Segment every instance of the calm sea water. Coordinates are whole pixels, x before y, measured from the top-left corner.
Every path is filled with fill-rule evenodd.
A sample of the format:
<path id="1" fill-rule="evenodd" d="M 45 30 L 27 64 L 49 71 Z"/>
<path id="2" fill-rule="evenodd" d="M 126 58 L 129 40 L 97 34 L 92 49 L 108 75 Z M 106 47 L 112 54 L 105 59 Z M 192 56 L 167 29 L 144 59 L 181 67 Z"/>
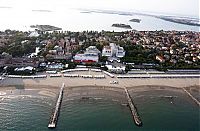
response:
<path id="1" fill-rule="evenodd" d="M 143 16 L 138 16 L 136 15 L 130 16 L 114 14 L 110 14 L 90 13 L 81 13 L 81 11 L 74 9 L 67 9 L 63 8 L 54 10 L 53 9 L 45 12 L 46 11 L 32 11 L 31 8 L 25 8 L 20 9 L 10 8 L 0 8 L 0 12 L 1 20 L 0 30 L 12 29 L 25 31 L 30 30 L 34 30 L 30 28 L 30 25 L 43 24 L 47 24 L 55 26 L 60 27 L 64 30 L 75 31 L 82 31 L 86 30 L 101 31 L 103 30 L 108 31 L 124 31 L 128 29 L 123 29 L 114 27 L 110 27 L 115 23 L 122 23 L 131 25 L 132 28 L 138 30 L 169 30 L 192 31 L 199 31 L 199 27 L 180 24 L 170 22 L 151 17 Z M 134 18 L 138 18 L 142 20 L 140 23 L 130 22 L 129 20 Z"/>
<path id="2" fill-rule="evenodd" d="M 60 114 L 59 119 L 56 130 L 89 130 L 93 131 L 106 130 L 112 131 L 121 130 L 154 130 L 162 131 L 160 130 L 191 131 L 196 131 L 200 130 L 200 125 L 199 114 L 200 110 L 198 106 L 189 99 L 186 95 L 181 93 L 156 91 L 149 92 L 137 93 L 132 93 L 134 101 L 137 106 L 140 115 L 143 122 L 143 127 L 138 127 L 134 124 L 128 107 L 116 101 L 115 102 L 108 99 L 101 99 L 79 100 L 81 99 L 67 101 L 65 100 L 63 101 Z M 9 130 L 30 131 L 39 130 L 44 131 L 51 130 L 47 128 L 49 119 L 55 100 L 52 98 L 40 96 L 5 96 L 0 98 L 0 131 Z M 171 95 L 176 97 L 173 99 L 162 98 L 166 95 Z"/>

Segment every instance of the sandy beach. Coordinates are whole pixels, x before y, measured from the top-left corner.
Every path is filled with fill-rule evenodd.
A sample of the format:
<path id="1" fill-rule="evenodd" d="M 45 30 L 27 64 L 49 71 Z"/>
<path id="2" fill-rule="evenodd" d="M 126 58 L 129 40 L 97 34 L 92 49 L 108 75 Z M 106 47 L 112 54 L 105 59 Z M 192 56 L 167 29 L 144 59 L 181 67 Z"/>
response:
<path id="1" fill-rule="evenodd" d="M 193 94 L 199 99 L 197 94 L 199 94 L 200 87 L 200 83 L 199 78 L 128 78 L 120 79 L 116 77 L 112 78 L 106 75 L 105 78 L 99 79 L 93 78 L 89 78 L 73 77 L 75 78 L 67 77 L 50 77 L 47 74 L 47 78 L 24 79 L 20 78 L 7 78 L 1 81 L 0 82 L 0 96 L 6 95 L 13 94 L 13 90 L 20 89 L 24 90 L 28 94 L 35 94 L 55 98 L 63 82 L 65 85 L 65 90 L 67 99 L 70 98 L 80 98 L 86 96 L 110 96 L 113 98 L 125 98 L 124 91 L 124 86 L 131 92 L 136 92 L 156 90 L 162 90 L 183 91 L 182 88 L 185 88 Z M 76 72 L 73 74 L 96 75 L 103 75 L 103 72 L 92 72 L 84 71 L 82 72 Z M 118 84 L 110 84 L 110 81 L 118 81 Z"/>
<path id="2" fill-rule="evenodd" d="M 112 113 L 116 111 L 111 110 L 103 117 L 111 119 L 106 121 L 109 121 L 119 119 L 119 124 L 123 121 L 127 122 L 128 121 L 133 125 L 132 119 L 130 115 L 129 109 L 127 106 L 127 101 L 124 90 L 119 85 L 109 84 L 109 79 L 113 78 L 100 79 L 94 80 L 96 79 L 70 78 L 48 78 L 42 79 L 5 79 L 4 84 L 8 84 L 5 86 L 1 85 L 0 90 L 0 100 L 2 103 L 9 102 L 9 107 L 5 106 L 3 109 L 8 109 L 13 111 L 7 111 L 7 114 L 10 114 L 10 112 L 21 111 L 20 113 L 14 113 L 19 115 L 18 119 L 20 120 L 22 114 L 31 114 L 27 117 L 33 116 L 37 116 L 29 121 L 37 121 L 34 125 L 32 129 L 38 128 L 38 119 L 42 119 L 44 121 L 44 125 L 40 125 L 46 129 L 51 111 L 54 107 L 58 92 L 63 81 L 61 80 L 65 79 L 64 84 L 65 82 L 66 86 L 64 90 L 64 94 L 62 102 L 62 107 L 61 112 L 62 114 L 59 118 L 59 124 L 68 121 L 72 121 L 72 123 L 76 123 L 81 116 L 84 115 L 83 119 L 81 119 L 81 123 L 85 119 L 92 115 L 93 110 L 98 116 L 102 117 L 101 113 L 105 113 L 109 106 L 103 102 L 111 103 L 110 107 L 113 108 L 113 104 L 117 106 L 117 110 L 122 110 L 116 113 Z M 175 111 L 174 114 L 180 113 L 189 115 L 188 109 L 183 112 L 183 107 L 185 110 L 185 104 L 191 106 L 192 104 L 192 111 L 195 107 L 195 111 L 199 109 L 193 101 L 184 92 L 181 87 L 175 87 L 159 85 L 158 83 L 154 83 L 151 85 L 143 85 L 148 81 L 153 81 L 151 80 L 145 80 L 145 78 L 143 83 L 138 83 L 138 86 L 127 87 L 133 100 L 136 105 L 144 123 L 145 123 L 144 127 L 151 125 L 152 118 L 158 114 L 160 118 L 155 122 L 162 121 L 162 114 L 165 114 L 167 116 L 169 112 Z M 100 84 L 104 86 L 92 85 L 90 81 L 95 81 L 99 83 L 99 81 L 108 82 Z M 115 114 L 120 114 L 127 111 L 127 117 L 119 117 Z M 20 107 L 16 108 L 14 105 L 21 105 L 21 102 L 24 107 L 22 112 Z M 194 122 L 198 119 L 192 115 L 189 117 L 183 117 L 188 120 L 192 118 L 195 118 Z M 154 113 L 154 106 L 160 109 L 159 113 Z M 172 117 L 166 119 L 168 121 L 176 119 L 179 115 Z M 21 85 L 14 85 L 14 81 L 22 81 Z M 130 79 L 135 83 L 143 80 L 139 79 Z M 85 86 L 81 86 L 80 87 L 81 83 L 76 83 L 80 81 L 84 82 Z M 27 120 L 22 119 L 22 127 Z M 108 114 L 114 114 L 113 117 L 108 116 Z M 2 92 L 8 93 L 5 96 Z M 169 97 L 169 98 L 164 96 L 172 96 L 173 98 Z M 96 112 L 96 108 L 101 109 Z M 183 101 L 183 106 L 180 106 L 180 102 L 182 104 Z M 70 86 L 69 82 L 74 84 Z M 198 86 L 194 89 L 200 89 Z M 46 120 L 41 118 L 45 116 Z M 95 119 L 91 118 L 90 122 Z M 158 80 L 154 80 L 154 82 L 158 82 Z M 106 120 L 102 119 L 100 122 L 104 121 Z M 65 127 L 65 128 L 69 129 L 69 126 Z M 123 79 L 118 84 L 122 83 Z M 4 117 L 9 120 L 9 117 Z M 183 82 L 185 80 L 178 80 Z M 28 102 L 30 104 L 27 108 Z M 145 120 L 149 118 L 151 120 Z M 198 124 L 194 124 L 194 128 L 195 126 Z M 166 114 L 163 112 L 166 111 Z M 18 128 L 18 125 L 15 126 Z M 73 118 L 75 119 L 73 122 Z M 184 123 L 188 123 L 187 121 Z M 113 123 L 110 125 L 114 125 Z M 27 102 L 24 104 L 22 103 Z"/>
<path id="3" fill-rule="evenodd" d="M 105 86 L 122 87 L 120 88 L 127 87 L 133 87 L 147 85 L 153 85 L 168 86 L 180 88 L 185 87 L 200 85 L 200 81 L 199 78 L 134 78 L 126 78 L 122 79 L 116 78 L 110 78 L 109 76 L 105 76 L 107 77 L 102 79 L 88 78 L 81 78 L 79 77 L 75 78 L 63 77 L 53 77 L 29 79 L 15 78 L 7 78 L 4 80 L 0 82 L 0 87 L 10 86 L 14 86 L 18 85 L 19 86 L 26 87 L 26 85 L 33 86 L 34 88 L 38 88 L 37 86 L 47 86 L 50 88 L 55 87 L 59 87 L 63 84 L 61 83 L 65 83 L 66 87 L 77 86 L 88 86 L 86 85 L 92 86 L 96 85 L 101 86 Z M 115 81 L 113 80 L 120 82 L 117 84 L 110 84 L 110 81 Z"/>

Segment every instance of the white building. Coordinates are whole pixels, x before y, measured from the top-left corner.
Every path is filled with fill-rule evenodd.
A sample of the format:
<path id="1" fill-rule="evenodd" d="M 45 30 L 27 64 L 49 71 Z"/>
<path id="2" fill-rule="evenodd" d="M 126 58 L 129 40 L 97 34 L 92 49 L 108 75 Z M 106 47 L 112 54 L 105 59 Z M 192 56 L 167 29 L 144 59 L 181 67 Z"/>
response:
<path id="1" fill-rule="evenodd" d="M 117 57 L 121 58 L 125 56 L 125 52 L 123 47 L 117 46 L 117 50 L 116 55 Z"/>
<path id="2" fill-rule="evenodd" d="M 34 31 L 30 33 L 29 36 L 30 37 L 38 37 L 39 35 L 37 31 Z"/>
<path id="3" fill-rule="evenodd" d="M 102 56 L 108 56 L 108 57 L 112 56 L 112 51 L 110 46 L 104 46 L 103 50 L 102 51 Z"/>
<path id="4" fill-rule="evenodd" d="M 90 46 L 87 48 L 86 49 L 85 53 L 89 54 L 87 53 L 91 54 L 90 53 L 94 54 L 98 54 L 97 55 L 101 53 L 96 47 L 97 46 Z"/>
<path id="5" fill-rule="evenodd" d="M 83 53 L 85 54 L 76 54 L 74 57 L 74 62 L 80 62 L 78 63 L 82 62 L 85 63 L 98 62 L 99 58 L 98 55 L 94 54 L 87 54 Z"/>
<path id="6" fill-rule="evenodd" d="M 36 47 L 35 52 L 30 54 L 32 55 L 28 56 L 31 58 L 35 56 L 37 56 L 40 51 L 40 47 Z"/>
<path id="7" fill-rule="evenodd" d="M 125 66 L 117 66 L 109 65 L 105 65 L 108 69 L 109 72 L 120 73 L 124 73 L 125 71 Z"/>
<path id="8" fill-rule="evenodd" d="M 99 61 L 99 57 L 100 51 L 95 47 L 97 46 L 90 46 L 90 48 L 89 46 L 83 54 L 76 54 L 74 57 L 74 62 L 78 62 L 89 63 L 98 62 Z"/>
<path id="9" fill-rule="evenodd" d="M 102 51 L 102 56 L 115 57 L 121 58 L 125 56 L 125 52 L 123 48 L 124 47 L 121 47 L 113 43 L 110 43 L 110 46 L 104 46 L 103 50 Z"/>

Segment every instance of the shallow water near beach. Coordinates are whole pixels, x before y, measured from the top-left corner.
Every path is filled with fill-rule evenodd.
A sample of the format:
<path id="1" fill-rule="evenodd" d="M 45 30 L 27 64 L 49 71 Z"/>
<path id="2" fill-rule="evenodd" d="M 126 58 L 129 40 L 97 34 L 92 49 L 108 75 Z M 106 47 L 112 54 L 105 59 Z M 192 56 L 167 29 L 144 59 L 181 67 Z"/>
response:
<path id="1" fill-rule="evenodd" d="M 117 101 L 112 101 L 112 99 L 103 98 L 93 99 L 85 99 L 63 100 L 59 118 L 57 126 L 55 130 L 93 130 L 91 131 L 100 130 L 107 130 L 111 131 L 122 130 L 166 130 L 189 131 L 187 130 L 198 131 L 200 128 L 200 122 L 199 118 L 200 114 L 200 110 L 198 106 L 188 97 L 183 93 L 179 92 L 167 91 L 157 91 L 148 91 L 135 93 L 131 92 L 131 94 L 136 105 L 143 123 L 143 127 L 137 127 L 134 123 L 131 116 L 129 108 L 121 102 Z M 43 130 L 41 131 L 50 130 L 47 127 L 52 110 L 55 104 L 55 99 L 51 97 L 47 97 L 39 95 L 15 95 L 13 96 L 6 96 L 0 97 L 0 130 L 17 130 L 21 131 L 34 130 Z M 173 96 L 173 98 L 169 98 L 165 96 Z"/>

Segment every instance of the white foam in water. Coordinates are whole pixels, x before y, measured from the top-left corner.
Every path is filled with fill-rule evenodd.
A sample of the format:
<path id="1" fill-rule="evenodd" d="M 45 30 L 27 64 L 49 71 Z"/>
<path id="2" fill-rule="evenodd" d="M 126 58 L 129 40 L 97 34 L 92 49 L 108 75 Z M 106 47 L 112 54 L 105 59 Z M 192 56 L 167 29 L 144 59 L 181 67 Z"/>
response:
<path id="1" fill-rule="evenodd" d="M 98 100 L 100 100 L 104 98 L 100 98 L 96 97 L 93 99 Z"/>

